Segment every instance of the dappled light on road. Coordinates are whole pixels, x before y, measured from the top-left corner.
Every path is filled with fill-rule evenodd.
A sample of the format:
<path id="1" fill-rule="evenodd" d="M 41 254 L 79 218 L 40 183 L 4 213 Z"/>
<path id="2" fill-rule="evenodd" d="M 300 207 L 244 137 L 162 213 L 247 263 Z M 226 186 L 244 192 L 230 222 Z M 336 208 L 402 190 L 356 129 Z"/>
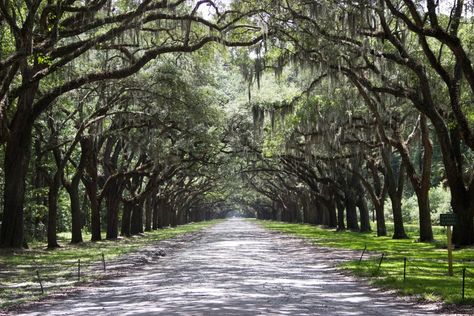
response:
<path id="1" fill-rule="evenodd" d="M 222 315 L 401 315 L 435 314 L 435 305 L 420 306 L 409 300 L 404 300 L 362 284 L 349 277 L 340 274 L 332 264 L 355 257 L 355 252 L 313 247 L 301 240 L 267 231 L 251 221 L 240 219 L 230 219 L 207 230 L 202 238 L 195 240 L 184 248 L 154 263 L 149 264 L 125 277 L 107 281 L 83 292 L 63 300 L 41 305 L 30 311 L 25 311 L 24 315 Z"/>

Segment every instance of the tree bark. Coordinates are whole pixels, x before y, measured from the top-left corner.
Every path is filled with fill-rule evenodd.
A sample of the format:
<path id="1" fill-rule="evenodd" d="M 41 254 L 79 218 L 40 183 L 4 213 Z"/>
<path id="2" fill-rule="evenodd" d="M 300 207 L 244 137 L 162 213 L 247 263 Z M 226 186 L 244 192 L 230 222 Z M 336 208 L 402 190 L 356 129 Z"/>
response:
<path id="1" fill-rule="evenodd" d="M 377 228 L 377 236 L 386 236 L 387 234 L 385 219 L 384 209 L 385 201 L 387 190 L 387 179 L 385 176 L 383 180 L 383 186 L 380 180 L 378 168 L 376 167 L 375 163 L 372 162 L 368 164 L 371 171 L 374 184 L 374 189 L 372 194 L 373 200 L 373 206 L 375 209 L 375 216 Z"/>
<path id="2" fill-rule="evenodd" d="M 116 176 L 118 169 L 118 159 L 122 148 L 122 144 L 116 137 L 112 136 L 106 140 L 103 153 L 102 167 L 104 174 L 104 178 L 105 182 L 102 188 L 103 192 L 103 198 L 105 199 L 106 215 L 106 239 L 111 240 L 117 239 L 119 234 L 119 214 L 121 197 L 124 187 L 123 179 Z"/>
<path id="3" fill-rule="evenodd" d="M 329 199 L 326 204 L 328 211 L 329 216 L 328 220 L 328 224 L 327 224 L 329 228 L 336 228 L 337 226 L 337 221 L 336 204 L 334 195 L 329 195 Z"/>
<path id="4" fill-rule="evenodd" d="M 176 227 L 177 225 L 177 213 L 174 207 L 170 205 L 169 208 L 170 219 L 170 223 L 171 227 Z"/>
<path id="5" fill-rule="evenodd" d="M 330 199 L 327 204 L 328 204 L 327 206 L 329 214 L 329 218 L 328 225 L 329 228 L 336 228 L 337 226 L 337 222 L 336 205 L 334 199 Z"/>
<path id="6" fill-rule="evenodd" d="M 79 190 L 79 186 L 81 179 L 83 175 L 84 168 L 85 158 L 81 151 L 81 156 L 79 164 L 74 175 L 70 182 L 65 178 L 63 172 L 63 185 L 68 193 L 69 194 L 71 209 L 71 231 L 72 235 L 71 239 L 71 243 L 74 244 L 83 242 L 82 233 L 82 228 L 84 224 L 82 217 L 82 213 Z"/>
<path id="7" fill-rule="evenodd" d="M 82 218 L 82 214 L 80 204 L 79 186 L 79 182 L 80 178 L 72 179 L 70 187 L 66 188 L 70 197 L 71 211 L 71 230 L 72 234 L 71 243 L 79 243 L 83 242 L 82 233 L 82 225 L 83 227 Z"/>
<path id="8" fill-rule="evenodd" d="M 390 146 L 386 146 L 381 150 L 386 172 L 385 176 L 387 181 L 387 191 L 390 199 L 392 203 L 392 211 L 394 223 L 394 232 L 393 239 L 403 239 L 408 238 L 405 232 L 402 213 L 402 196 L 404 184 L 404 175 L 405 171 L 404 164 L 400 163 L 398 174 L 398 178 L 394 173 L 392 165 L 391 154 L 391 150 Z"/>
<path id="9" fill-rule="evenodd" d="M 471 245 L 474 243 L 474 238 L 473 234 L 474 230 L 473 217 L 474 211 L 473 207 L 465 206 L 462 212 L 460 207 L 457 208 L 458 212 L 457 211 L 458 221 L 458 225 L 453 227 L 453 243 L 460 246 Z M 471 198 L 470 204 L 473 205 L 474 201 L 473 202 Z"/>
<path id="10" fill-rule="evenodd" d="M 153 213 L 152 228 L 153 230 L 157 230 L 158 228 L 158 224 L 159 220 L 158 215 L 159 201 L 160 200 L 155 197 L 153 200 Z"/>
<path id="11" fill-rule="evenodd" d="M 163 229 L 164 227 L 163 221 L 164 223 L 165 200 L 161 197 L 158 198 L 157 214 L 157 218 L 156 220 L 158 229 Z"/>
<path id="12" fill-rule="evenodd" d="M 352 196 L 346 196 L 345 201 L 346 210 L 346 214 L 347 228 L 352 231 L 359 231 L 359 227 L 358 223 L 357 214 L 356 204 Z"/>
<path id="13" fill-rule="evenodd" d="M 433 241 L 433 236 L 431 220 L 431 216 L 429 198 L 429 192 L 431 184 L 431 175 L 432 153 L 433 155 L 432 144 L 429 135 L 429 130 L 427 124 L 427 120 L 425 116 L 421 114 L 420 117 L 421 141 L 422 155 L 420 166 L 421 171 L 419 176 L 415 168 L 415 167 L 410 158 L 409 151 L 406 143 L 400 140 L 395 145 L 400 154 L 406 169 L 408 177 L 411 183 L 417 197 L 417 201 L 419 209 L 419 217 L 420 241 L 425 242 L 429 242 Z"/>
<path id="14" fill-rule="evenodd" d="M 41 141 L 37 138 L 34 143 L 34 155 L 36 158 L 34 161 L 34 171 L 33 182 L 32 184 L 35 191 L 34 198 L 34 203 L 38 206 L 42 206 L 47 207 L 48 203 L 47 198 L 41 192 L 42 188 L 47 187 L 46 177 L 41 167 L 42 166 L 41 155 L 42 149 L 41 145 Z M 45 236 L 40 236 L 37 234 L 38 230 L 38 226 L 40 219 L 37 213 L 35 217 L 31 211 L 29 215 L 25 220 L 25 235 L 30 236 L 34 239 L 39 240 Z"/>
<path id="15" fill-rule="evenodd" d="M 86 158 L 85 168 L 87 176 L 86 181 L 84 181 L 86 188 L 87 194 L 90 202 L 91 214 L 91 241 L 98 241 L 102 239 L 101 234 L 100 206 L 98 199 L 98 169 L 97 171 L 98 160 L 96 151 L 94 148 L 94 142 L 92 137 L 86 137 L 81 140 L 81 147 L 84 154 Z"/>
<path id="16" fill-rule="evenodd" d="M 143 233 L 143 201 L 136 201 L 133 206 L 132 210 L 131 219 L 130 231 L 131 235 L 136 235 L 142 233 Z"/>
<path id="17" fill-rule="evenodd" d="M 169 202 L 167 200 L 164 205 L 165 206 L 163 210 L 163 225 L 165 228 L 170 226 L 171 222 L 171 207 Z"/>
<path id="18" fill-rule="evenodd" d="M 387 234 L 384 211 L 384 206 L 383 201 L 382 203 L 378 203 L 374 206 L 377 225 L 377 236 L 381 237 L 382 236 L 386 236 Z"/>
<path id="19" fill-rule="evenodd" d="M 315 218 L 314 224 L 317 225 L 322 225 L 323 223 L 323 209 L 321 205 L 321 201 L 317 198 L 315 198 L 314 201 L 315 206 L 314 207 L 315 215 L 314 220 Z"/>
<path id="20" fill-rule="evenodd" d="M 152 217 L 154 205 L 152 196 L 151 194 L 146 198 L 145 207 L 145 231 L 151 231 L 152 229 Z"/>
<path id="21" fill-rule="evenodd" d="M 429 242 L 433 241 L 433 236 L 431 219 L 430 204 L 428 196 L 428 193 L 418 195 L 417 191 L 417 200 L 419 208 L 419 217 L 420 239 L 421 242 Z"/>
<path id="22" fill-rule="evenodd" d="M 308 222 L 310 224 L 316 224 L 316 217 L 315 202 L 315 198 L 312 193 L 309 197 L 307 204 Z"/>
<path id="23" fill-rule="evenodd" d="M 336 203 L 337 207 L 337 230 L 340 231 L 345 230 L 344 215 L 344 204 L 342 200 L 341 199 L 337 199 Z"/>
<path id="24" fill-rule="evenodd" d="M 123 210 L 121 228 L 121 235 L 124 236 L 130 237 L 131 235 L 131 230 L 130 232 L 131 226 L 131 216 L 132 210 L 134 206 L 134 203 L 130 201 L 125 201 L 123 204 Z"/>
<path id="25" fill-rule="evenodd" d="M 6 142 L 4 157 L 4 176 L 5 176 L 2 225 L 0 235 L 0 248 L 18 248 L 27 247 L 24 237 L 24 211 L 25 183 L 31 154 L 32 130 L 35 117 L 31 111 L 35 95 L 38 89 L 38 83 L 33 83 L 27 88 L 18 99 L 17 109 L 15 114 L 9 127 L 10 134 Z M 29 83 L 32 73 L 26 64 L 22 64 L 22 84 Z"/>
<path id="26" fill-rule="evenodd" d="M 367 232 L 371 231 L 370 221 L 370 217 L 369 212 L 365 198 L 361 195 L 358 200 L 357 203 L 357 207 L 359 208 L 360 220 L 360 231 L 363 232 Z"/>
<path id="27" fill-rule="evenodd" d="M 394 224 L 394 232 L 393 239 L 404 239 L 408 238 L 405 232 L 403 224 L 402 207 L 401 196 L 395 195 L 390 195 L 390 197 L 392 204 L 392 208 Z"/>
<path id="28" fill-rule="evenodd" d="M 113 240 L 118 238 L 118 225 L 119 221 L 118 217 L 120 204 L 121 191 L 122 191 L 119 185 L 112 185 L 107 188 L 107 192 L 105 195 L 105 199 L 107 222 L 106 235 L 106 239 Z"/>
<path id="29" fill-rule="evenodd" d="M 329 211 L 327 207 L 327 203 L 326 203 L 322 201 L 319 206 L 319 207 L 321 214 L 321 225 L 325 226 L 323 227 L 328 227 L 329 223 Z"/>
<path id="30" fill-rule="evenodd" d="M 4 157 L 4 169 L 5 181 L 4 185 L 3 216 L 0 238 L 0 248 L 20 248 L 27 246 L 24 239 L 24 211 L 25 181 L 31 154 L 32 131 L 33 119 L 28 110 L 31 106 L 36 89 L 28 89 L 20 99 L 18 106 L 18 110 L 10 126 L 10 136 L 6 143 Z"/>
<path id="31" fill-rule="evenodd" d="M 461 138 L 459 126 L 448 127 L 448 123 L 437 111 L 432 110 L 426 113 L 435 129 L 442 155 L 446 178 L 451 192 L 451 204 L 453 212 L 457 214 L 460 224 L 453 227 L 453 243 L 459 246 L 471 245 L 474 244 L 474 177 L 466 181 L 464 174 L 465 165 L 461 150 Z M 449 87 L 452 108 L 459 107 L 459 82 L 452 82 L 450 89 Z M 456 67 L 458 72 L 460 67 Z M 423 108 L 418 109 L 423 112 Z M 453 125 L 450 121 L 449 125 Z"/>
<path id="32" fill-rule="evenodd" d="M 431 185 L 431 172 L 433 149 L 432 143 L 429 136 L 429 130 L 427 124 L 427 119 L 423 114 L 420 119 L 421 127 L 421 143 L 423 151 L 421 177 L 415 191 L 416 192 L 419 209 L 420 240 L 423 242 L 429 242 L 433 241 L 433 235 L 431 219 L 431 213 L 429 197 L 429 192 Z M 415 178 L 413 178 L 412 184 L 416 184 Z"/>
<path id="33" fill-rule="evenodd" d="M 49 186 L 48 197 L 48 215 L 47 238 L 47 245 L 48 249 L 52 249 L 60 247 L 57 241 L 57 217 L 58 201 L 59 193 L 61 182 L 61 175 L 58 170 L 54 176 Z"/>
<path id="34" fill-rule="evenodd" d="M 181 208 L 179 208 L 177 214 L 177 225 L 181 225 L 185 224 L 186 220 L 185 219 L 186 210 L 185 210 Z"/>

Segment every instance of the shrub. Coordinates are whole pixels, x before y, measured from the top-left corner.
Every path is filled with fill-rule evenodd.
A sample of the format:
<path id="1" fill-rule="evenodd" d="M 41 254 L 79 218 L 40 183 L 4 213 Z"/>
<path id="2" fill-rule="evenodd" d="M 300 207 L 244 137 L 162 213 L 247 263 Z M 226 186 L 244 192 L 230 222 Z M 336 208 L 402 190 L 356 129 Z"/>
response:
<path id="1" fill-rule="evenodd" d="M 432 223 L 435 225 L 439 225 L 439 214 L 453 212 L 450 204 L 451 196 L 450 191 L 441 185 L 430 188 L 429 195 Z M 418 223 L 419 219 L 419 209 L 416 195 L 414 193 L 412 196 L 402 198 L 402 208 L 404 223 L 413 224 Z M 385 204 L 385 216 L 388 221 L 393 221 L 393 218 L 390 199 L 387 197 Z"/>
<path id="2" fill-rule="evenodd" d="M 440 185 L 431 188 L 429 194 L 430 204 L 432 216 L 432 220 L 433 224 L 439 225 L 439 215 L 443 213 L 447 213 L 452 212 L 451 204 L 450 203 L 451 199 L 451 195 L 449 190 L 444 188 L 442 185 Z"/>

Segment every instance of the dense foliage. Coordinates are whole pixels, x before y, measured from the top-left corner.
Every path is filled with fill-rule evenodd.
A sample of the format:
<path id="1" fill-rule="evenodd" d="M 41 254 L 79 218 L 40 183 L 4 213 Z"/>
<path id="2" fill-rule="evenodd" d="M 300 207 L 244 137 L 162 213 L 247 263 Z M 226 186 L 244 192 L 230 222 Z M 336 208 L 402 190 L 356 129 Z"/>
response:
<path id="1" fill-rule="evenodd" d="M 405 220 L 418 220 L 420 227 L 420 241 L 433 240 L 432 221 L 438 221 L 438 213 L 451 211 L 445 203 L 442 210 L 436 200 L 433 208 L 429 200 L 439 195 L 451 195 L 451 210 L 458 215 L 459 224 L 454 227 L 454 241 L 460 245 L 474 244 L 474 189 L 472 139 L 473 128 L 472 33 L 472 3 L 465 1 L 450 3 L 434 1 L 270 1 L 273 9 L 266 11 L 268 27 L 276 36 L 257 48 L 255 70 L 273 68 L 277 76 L 290 67 L 298 72 L 298 78 L 307 78 L 302 97 L 297 97 L 286 104 L 254 104 L 256 126 L 263 131 L 263 148 L 271 148 L 271 158 L 260 161 L 262 176 L 252 184 L 271 200 L 263 218 L 283 217 L 283 219 L 365 231 L 370 229 L 368 206 L 374 210 L 378 235 L 386 235 L 384 209 L 388 211 L 394 223 L 394 238 L 406 238 L 404 224 Z M 275 110 L 287 117 L 274 127 Z M 407 218 L 405 203 L 411 209 L 417 209 L 416 217 Z"/>
<path id="2" fill-rule="evenodd" d="M 419 223 L 421 241 L 433 240 L 432 225 L 441 213 L 453 211 L 460 218 L 453 235 L 458 245 L 474 244 L 474 123 L 473 94 L 474 90 L 472 2 L 459 0 L 449 4 L 432 0 L 296 1 L 265 0 L 203 1 L 9 0 L 0 2 L 0 118 L 2 213 L 1 247 L 24 247 L 28 240 L 47 237 L 48 247 L 58 247 L 57 231 L 72 230 L 72 243 L 82 242 L 82 229 L 90 230 L 92 240 L 100 240 L 104 230 L 108 239 L 210 218 L 238 211 L 261 218 L 310 223 L 360 231 L 371 230 L 371 216 L 379 236 L 387 235 L 385 220 L 394 221 L 394 238 L 406 238 L 404 222 Z"/>

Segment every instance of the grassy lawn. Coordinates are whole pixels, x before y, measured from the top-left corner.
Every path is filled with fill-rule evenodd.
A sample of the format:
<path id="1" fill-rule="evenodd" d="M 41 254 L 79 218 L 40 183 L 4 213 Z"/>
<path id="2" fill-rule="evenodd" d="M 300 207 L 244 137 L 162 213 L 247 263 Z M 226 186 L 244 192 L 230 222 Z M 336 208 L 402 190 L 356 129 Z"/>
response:
<path id="1" fill-rule="evenodd" d="M 172 238 L 176 236 L 197 231 L 208 227 L 219 222 L 217 220 L 190 224 L 148 232 L 143 235 L 129 238 L 123 238 L 113 241 L 85 242 L 74 246 L 68 243 L 71 234 L 65 233 L 58 234 L 59 240 L 62 247 L 54 250 L 45 250 L 45 243 L 31 243 L 29 250 L 15 251 L 6 251 L 0 252 L 0 309 L 16 304 L 37 299 L 42 296 L 36 270 L 39 274 L 47 293 L 57 289 L 67 289 L 77 283 L 78 260 L 80 259 L 81 271 L 81 282 L 89 281 L 103 276 L 102 265 L 102 253 L 106 262 L 119 256 L 126 254 L 157 241 Z M 84 234 L 84 240 L 90 239 L 90 235 Z"/>
<path id="2" fill-rule="evenodd" d="M 442 227 L 434 227 L 435 243 L 418 243 L 417 226 L 408 224 L 406 228 L 411 239 L 401 240 L 394 240 L 389 237 L 376 237 L 375 233 L 338 232 L 332 230 L 305 224 L 294 224 L 272 221 L 258 221 L 259 224 L 266 228 L 305 238 L 318 245 L 331 247 L 357 250 L 361 253 L 366 245 L 367 251 L 373 255 L 371 259 L 364 259 L 359 263 L 359 255 L 355 256 L 354 260 L 343 264 L 342 267 L 360 276 L 369 277 L 376 285 L 386 288 L 395 289 L 404 294 L 416 294 L 426 300 L 441 300 L 447 303 L 457 303 L 474 304 L 474 261 L 467 262 L 474 259 L 474 248 L 455 250 L 453 254 L 454 260 L 454 276 L 448 277 L 447 269 L 446 230 Z M 462 302 L 462 270 L 466 267 L 465 300 Z M 403 277 L 405 256 L 407 260 L 406 280 Z M 379 270 L 378 266 L 382 252 L 385 257 Z M 393 225 L 388 225 L 389 233 L 393 229 Z"/>

